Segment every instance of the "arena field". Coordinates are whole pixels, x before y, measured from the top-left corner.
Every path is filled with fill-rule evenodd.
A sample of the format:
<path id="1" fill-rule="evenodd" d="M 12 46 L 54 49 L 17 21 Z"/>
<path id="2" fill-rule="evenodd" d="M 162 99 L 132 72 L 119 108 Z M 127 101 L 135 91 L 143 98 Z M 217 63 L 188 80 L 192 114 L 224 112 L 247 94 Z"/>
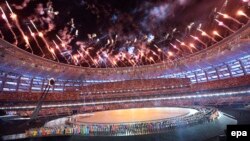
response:
<path id="1" fill-rule="evenodd" d="M 193 109 L 187 108 L 165 107 L 159 108 L 158 107 L 154 108 L 138 108 L 128 109 L 114 110 L 98 112 L 93 113 L 91 116 L 78 115 L 74 117 L 75 123 L 79 124 L 84 123 L 122 123 L 139 122 L 143 122 L 155 120 L 160 120 L 164 119 L 171 118 L 188 115 L 196 112 L 198 111 Z"/>

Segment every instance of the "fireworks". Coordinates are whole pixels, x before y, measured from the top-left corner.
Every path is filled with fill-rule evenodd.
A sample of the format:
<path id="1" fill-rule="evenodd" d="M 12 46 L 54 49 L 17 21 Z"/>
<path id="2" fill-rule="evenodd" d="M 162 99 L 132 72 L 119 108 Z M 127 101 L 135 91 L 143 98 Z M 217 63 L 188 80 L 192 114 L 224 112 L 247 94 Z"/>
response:
<path id="1" fill-rule="evenodd" d="M 223 22 L 216 19 L 215 20 L 218 24 L 218 25 L 223 27 L 234 33 L 235 31 L 223 23 Z"/>
<path id="2" fill-rule="evenodd" d="M 199 28 L 200 29 L 196 29 L 201 32 L 201 35 L 207 37 L 213 41 L 216 42 L 216 40 L 212 37 L 209 35 L 204 31 Z"/>
<path id="3" fill-rule="evenodd" d="M 176 41 L 180 43 L 180 45 L 185 47 L 190 51 L 188 52 L 193 53 L 193 50 L 187 45 L 183 42 L 179 41 L 181 40 L 176 39 Z"/>
<path id="4" fill-rule="evenodd" d="M 53 53 L 47 41 L 44 37 L 43 33 L 38 30 L 36 26 L 32 20 L 30 20 L 30 22 L 33 26 L 38 34 L 38 35 L 42 40 L 45 44 L 45 45 L 49 51 L 51 55 L 53 58 L 53 59 L 57 59 L 57 58 L 54 52 Z"/>
<path id="5" fill-rule="evenodd" d="M 10 17 L 14 22 L 17 28 L 20 32 L 21 33 L 24 40 L 26 44 L 26 50 L 28 47 L 31 51 L 32 54 L 33 52 L 33 50 L 31 46 L 30 45 L 28 37 L 27 37 L 21 27 L 17 18 L 17 15 L 14 13 L 9 5 L 9 4 L 6 0 L 6 4 L 11 13 L 10 16 Z"/>
<path id="6" fill-rule="evenodd" d="M 52 41 L 54 44 L 56 48 L 63 57 L 67 62 L 69 64 L 70 63 L 68 59 L 62 55 L 62 53 L 58 44 L 53 40 Z"/>
<path id="7" fill-rule="evenodd" d="M 5 2 L 6 4 L 12 15 L 13 14 L 14 14 L 8 2 L 6 0 Z"/>
<path id="8" fill-rule="evenodd" d="M 186 27 L 190 30 L 191 30 L 192 26 L 193 28 L 194 22 L 193 22 L 191 23 Z"/>
<path id="9" fill-rule="evenodd" d="M 2 21 L 4 21 L 3 25 L 7 25 L 8 29 L 12 33 L 14 40 L 14 44 L 18 46 L 25 42 L 27 48 L 33 53 L 33 49 L 36 49 L 37 54 L 61 62 L 65 60 L 68 64 L 72 64 L 91 67 L 109 67 L 132 66 L 143 65 L 161 62 L 167 59 L 173 60 L 186 54 L 186 52 L 191 53 L 202 50 L 211 44 L 209 41 L 213 41 L 212 44 L 217 43 L 218 37 L 222 39 L 228 35 L 225 32 L 229 31 L 234 33 L 240 25 L 236 24 L 244 25 L 237 19 L 240 16 L 250 19 L 243 9 L 236 12 L 237 18 L 232 17 L 232 13 L 226 13 L 216 10 L 217 16 L 214 23 L 208 25 L 197 21 L 189 22 L 189 24 L 182 27 L 174 25 L 168 28 L 163 28 L 159 22 L 148 23 L 145 21 L 136 22 L 129 13 L 128 17 L 123 19 L 116 13 L 117 18 L 112 25 L 107 31 L 103 30 L 84 33 L 79 22 L 75 17 L 69 17 L 66 23 L 62 23 L 58 28 L 54 20 L 54 16 L 59 15 L 58 11 L 54 12 L 51 1 L 47 3 L 46 7 L 41 3 L 38 2 L 38 7 L 36 7 L 30 17 L 24 17 L 18 13 L 18 10 L 22 11 L 23 8 L 15 4 L 10 4 L 5 0 L 4 9 L 0 7 Z M 125 22 L 124 19 L 126 19 L 131 23 L 136 23 L 125 29 L 121 28 L 124 24 L 114 24 L 120 21 Z M 215 30 L 211 32 L 210 27 L 216 28 L 223 27 L 219 29 L 220 33 Z M 228 24 L 227 20 L 231 20 L 235 27 Z M 155 28 L 158 23 L 161 30 Z M 143 25 L 145 30 L 141 30 L 140 25 Z M 4 34 L 1 32 L 1 38 L 4 38 Z M 34 43 L 31 48 L 30 43 Z M 223 7 L 228 7 L 228 4 Z M 27 8 L 30 6 L 24 6 Z M 151 20 L 156 21 L 153 18 Z"/>
<path id="10" fill-rule="evenodd" d="M 169 51 L 168 50 L 168 55 L 171 57 L 174 55 L 173 52 Z"/>
<path id="11" fill-rule="evenodd" d="M 227 14 L 224 14 L 220 12 L 216 12 L 220 15 L 224 17 L 223 18 L 232 20 L 233 21 L 241 25 L 243 25 L 243 23 L 242 23 L 236 19 L 232 17 Z"/>
<path id="12" fill-rule="evenodd" d="M 17 37 L 15 33 L 12 28 L 11 24 L 10 24 L 6 15 L 4 11 L 0 5 L 0 9 L 2 13 L 2 17 L 6 23 L 13 36 L 14 40 L 14 45 L 17 45 L 18 43 Z"/>
<path id="13" fill-rule="evenodd" d="M 198 41 L 198 42 L 202 44 L 206 47 L 207 47 L 206 43 L 205 43 L 198 38 L 198 37 L 191 35 L 190 36 L 194 39 Z"/>
<path id="14" fill-rule="evenodd" d="M 30 33 L 30 34 L 34 40 L 36 44 L 40 50 L 42 54 L 42 57 L 45 57 L 45 55 L 43 51 L 41 46 L 40 45 L 37 40 L 34 32 L 32 32 L 31 28 L 28 26 L 27 26 Z"/>
<path id="15" fill-rule="evenodd" d="M 236 13 L 236 15 L 240 16 L 244 16 L 245 17 L 249 20 L 250 20 L 250 17 L 247 16 L 247 14 L 245 14 L 243 10 L 238 10 Z"/>
<path id="16" fill-rule="evenodd" d="M 197 49 L 193 43 L 190 43 L 189 46 L 194 49 L 197 50 Z"/>
<path id="17" fill-rule="evenodd" d="M 213 35 L 217 36 L 221 38 L 224 38 L 217 32 L 219 31 L 214 30 L 213 33 Z"/>

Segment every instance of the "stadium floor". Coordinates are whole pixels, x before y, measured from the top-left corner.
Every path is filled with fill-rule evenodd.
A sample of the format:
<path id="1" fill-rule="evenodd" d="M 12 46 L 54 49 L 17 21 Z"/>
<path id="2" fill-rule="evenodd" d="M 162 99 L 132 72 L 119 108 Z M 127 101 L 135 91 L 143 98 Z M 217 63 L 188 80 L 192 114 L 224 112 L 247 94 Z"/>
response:
<path id="1" fill-rule="evenodd" d="M 51 137 L 35 138 L 21 139 L 18 141 L 45 141 L 49 140 L 54 141 L 80 141 L 100 141 L 98 140 L 107 141 L 134 141 L 142 140 L 145 141 L 163 141 L 167 140 L 165 138 L 167 135 L 163 133 L 159 133 L 161 134 L 148 135 L 127 137 L 93 137 L 73 136 L 62 136 L 58 137 L 58 136 Z M 237 123 L 240 124 L 249 124 L 250 122 L 250 110 L 245 108 L 235 108 L 227 107 L 225 108 L 219 108 L 219 110 L 230 115 L 231 115 L 237 119 Z M 19 130 L 25 130 L 30 127 L 34 126 L 35 125 L 24 126 L 26 127 L 14 128 L 9 128 L 12 127 L 19 127 L 14 125 L 20 125 L 20 121 L 18 121 L 14 122 L 16 123 L 3 121 L 1 119 L 0 124 L 0 132 L 3 134 L 13 134 L 14 130 L 14 129 Z M 219 137 L 218 136 L 214 136 L 214 137 L 203 140 L 205 141 L 220 141 Z M 38 125 L 42 125 L 46 121 L 41 119 L 40 123 L 35 123 Z M 193 134 L 197 135 L 196 134 L 196 130 L 195 129 Z M 181 141 L 185 139 L 179 139 Z M 188 140 L 186 137 L 185 141 Z M 222 135 L 223 133 L 225 131 L 222 131 Z"/>
<path id="2" fill-rule="evenodd" d="M 139 122 L 143 122 L 157 120 L 172 118 L 187 115 L 191 113 L 195 113 L 197 110 L 192 109 L 188 108 L 165 107 L 157 107 L 155 108 L 133 108 L 129 109 L 111 110 L 98 112 L 94 112 L 93 115 L 89 116 L 83 116 L 80 114 L 75 116 L 74 118 L 76 123 L 80 124 L 83 123 L 122 123 Z"/>
<path id="3" fill-rule="evenodd" d="M 140 140 L 147 141 L 177 141 L 210 141 L 209 138 L 212 141 L 215 141 L 219 139 L 215 137 L 219 135 L 219 134 L 223 134 L 227 124 L 236 124 L 236 120 L 233 119 L 227 116 L 223 115 L 219 120 L 212 122 L 197 125 L 175 131 L 170 131 L 166 133 L 153 134 L 149 135 L 130 136 L 124 137 L 125 136 L 105 137 L 94 137 L 74 136 L 55 136 L 49 137 L 21 139 L 20 141 L 45 141 L 49 140 L 54 141 L 98 141 L 100 140 L 105 141 L 136 141 Z"/>

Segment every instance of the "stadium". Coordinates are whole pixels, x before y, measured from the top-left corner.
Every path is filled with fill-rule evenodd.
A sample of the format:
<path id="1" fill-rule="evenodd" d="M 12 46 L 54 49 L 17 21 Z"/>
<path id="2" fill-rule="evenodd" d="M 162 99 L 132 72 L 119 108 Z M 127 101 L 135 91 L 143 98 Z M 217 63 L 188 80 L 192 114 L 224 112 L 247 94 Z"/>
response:
<path id="1" fill-rule="evenodd" d="M 228 139 L 228 125 L 250 125 L 250 5 L 250 0 L 147 0 L 143 1 L 137 0 L 22 0 L 8 0 L 0 2 L 0 135 L 1 140 L 18 140 L 22 141 L 37 140 L 58 140 L 63 141 L 86 140 L 90 141 L 105 140 L 118 140 L 177 141 L 224 141 Z"/>

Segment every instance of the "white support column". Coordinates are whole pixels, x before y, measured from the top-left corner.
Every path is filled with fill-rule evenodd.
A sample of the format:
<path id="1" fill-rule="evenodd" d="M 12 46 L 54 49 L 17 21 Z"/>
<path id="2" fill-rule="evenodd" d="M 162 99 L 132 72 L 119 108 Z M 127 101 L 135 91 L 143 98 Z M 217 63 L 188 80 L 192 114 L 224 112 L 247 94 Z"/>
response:
<path id="1" fill-rule="evenodd" d="M 44 87 L 45 79 L 43 79 L 41 88 L 41 92 L 43 92 Z"/>
<path id="2" fill-rule="evenodd" d="M 80 87 L 81 87 L 80 89 L 82 92 L 83 88 L 83 80 L 81 80 L 81 84 Z"/>
<path id="3" fill-rule="evenodd" d="M 204 70 L 205 75 L 207 83 L 209 80 L 208 79 L 208 75 L 206 71 Z"/>
<path id="4" fill-rule="evenodd" d="M 19 76 L 17 80 L 16 91 L 17 93 L 20 85 L 21 80 L 21 76 Z"/>
<path id="5" fill-rule="evenodd" d="M 230 77 L 233 77 L 231 69 L 229 65 L 227 63 L 226 67 L 227 66 L 228 71 L 230 75 Z"/>
<path id="6" fill-rule="evenodd" d="M 70 83 L 72 83 L 70 89 L 71 92 L 72 90 L 73 88 L 75 92 L 76 90 L 75 86 L 74 88 L 75 82 L 74 80 L 73 82 Z"/>
<path id="7" fill-rule="evenodd" d="M 215 68 L 216 74 L 218 79 L 220 79 L 219 72 L 217 68 Z"/>
<path id="8" fill-rule="evenodd" d="M 63 83 L 63 95 L 65 90 L 65 85 L 66 81 L 61 82 Z"/>
<path id="9" fill-rule="evenodd" d="M 29 93 L 31 93 L 32 88 L 33 84 L 33 77 L 30 81 Z"/>
<path id="10" fill-rule="evenodd" d="M 188 78 L 186 74 L 185 73 L 185 78 Z"/>
<path id="11" fill-rule="evenodd" d="M 247 75 L 247 73 L 243 63 L 241 60 L 238 60 L 243 71 L 244 75 Z"/>
<path id="12" fill-rule="evenodd" d="M 7 74 L 6 72 L 2 80 L 2 84 L 0 88 L 0 90 L 2 93 L 7 79 Z"/>
<path id="13" fill-rule="evenodd" d="M 193 72 L 195 76 L 196 83 L 199 83 L 198 80 L 196 72 Z"/>

